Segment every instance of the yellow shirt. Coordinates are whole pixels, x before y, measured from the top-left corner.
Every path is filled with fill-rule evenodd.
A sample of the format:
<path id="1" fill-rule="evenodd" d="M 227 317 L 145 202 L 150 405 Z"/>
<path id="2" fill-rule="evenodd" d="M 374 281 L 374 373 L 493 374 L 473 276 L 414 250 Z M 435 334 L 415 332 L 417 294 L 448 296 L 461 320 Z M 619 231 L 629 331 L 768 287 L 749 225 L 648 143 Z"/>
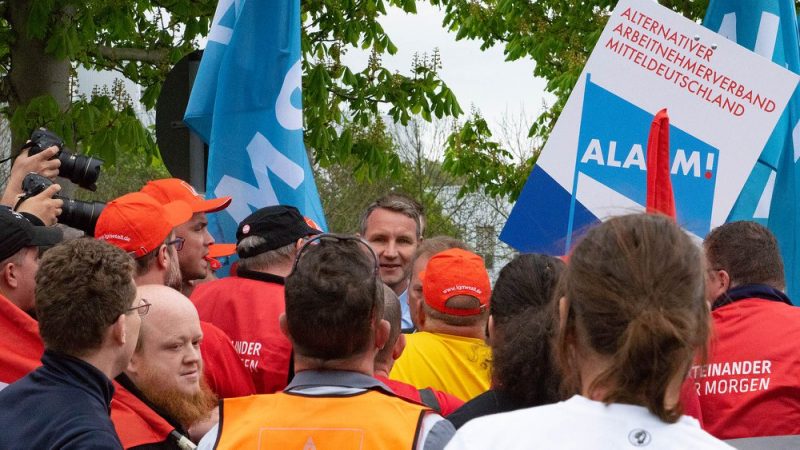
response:
<path id="1" fill-rule="evenodd" d="M 395 364 L 389 377 L 410 384 L 418 388 L 431 387 L 451 394 L 463 400 L 467 401 L 489 389 L 490 385 L 490 348 L 480 339 L 426 332 L 419 332 L 406 336 L 407 344 L 405 350 Z"/>

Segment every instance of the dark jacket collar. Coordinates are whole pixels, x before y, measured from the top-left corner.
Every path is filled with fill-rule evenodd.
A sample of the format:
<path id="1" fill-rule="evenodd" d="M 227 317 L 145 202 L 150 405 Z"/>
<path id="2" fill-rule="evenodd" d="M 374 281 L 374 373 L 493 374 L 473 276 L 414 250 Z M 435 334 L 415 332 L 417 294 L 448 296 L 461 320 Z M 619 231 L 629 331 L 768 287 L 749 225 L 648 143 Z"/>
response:
<path id="1" fill-rule="evenodd" d="M 715 300 L 711 309 L 714 310 L 737 301 L 747 299 L 758 299 L 776 301 L 792 305 L 791 301 L 785 293 L 773 287 L 761 284 L 745 284 L 728 290 Z"/>
<path id="2" fill-rule="evenodd" d="M 262 272 L 254 271 L 243 269 L 238 269 L 236 272 L 236 276 L 240 277 L 254 280 L 274 283 L 284 285 L 284 278 L 273 274 Z"/>
<path id="3" fill-rule="evenodd" d="M 56 351 L 46 349 L 41 358 L 46 376 L 55 378 L 85 391 L 102 402 L 110 414 L 110 404 L 114 391 L 113 383 L 104 373 L 94 366 L 78 358 Z"/>

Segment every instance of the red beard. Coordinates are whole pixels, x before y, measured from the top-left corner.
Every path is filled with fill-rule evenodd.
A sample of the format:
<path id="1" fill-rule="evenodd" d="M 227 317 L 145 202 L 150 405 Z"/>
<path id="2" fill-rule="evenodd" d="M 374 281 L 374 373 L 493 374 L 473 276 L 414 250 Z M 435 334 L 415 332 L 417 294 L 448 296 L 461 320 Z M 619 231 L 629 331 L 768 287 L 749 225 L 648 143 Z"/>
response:
<path id="1" fill-rule="evenodd" d="M 197 422 L 209 417 L 211 410 L 217 406 L 218 398 L 211 390 L 202 376 L 199 383 L 199 391 L 193 394 L 187 394 L 172 387 L 165 386 L 162 380 L 155 374 L 151 372 L 144 372 L 135 386 L 140 390 L 147 400 L 187 429 Z"/>

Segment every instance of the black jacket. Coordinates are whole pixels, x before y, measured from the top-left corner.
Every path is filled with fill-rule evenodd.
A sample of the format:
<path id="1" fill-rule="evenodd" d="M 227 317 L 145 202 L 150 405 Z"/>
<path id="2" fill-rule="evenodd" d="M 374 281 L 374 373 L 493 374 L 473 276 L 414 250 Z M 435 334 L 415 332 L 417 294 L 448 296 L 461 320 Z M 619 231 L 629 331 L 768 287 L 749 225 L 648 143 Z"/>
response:
<path id="1" fill-rule="evenodd" d="M 52 351 L 46 350 L 41 359 L 43 365 L 0 392 L 0 449 L 121 449 L 122 447 L 110 418 L 110 403 L 114 390 L 112 383 L 99 369 L 79 359 Z"/>

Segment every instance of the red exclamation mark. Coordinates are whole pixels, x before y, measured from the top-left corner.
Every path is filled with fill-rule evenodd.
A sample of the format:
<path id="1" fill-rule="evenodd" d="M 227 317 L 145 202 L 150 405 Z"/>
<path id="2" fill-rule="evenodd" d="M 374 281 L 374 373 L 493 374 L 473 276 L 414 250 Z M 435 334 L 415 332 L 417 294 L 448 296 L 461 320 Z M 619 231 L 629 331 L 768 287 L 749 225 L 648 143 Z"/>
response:
<path id="1" fill-rule="evenodd" d="M 706 163 L 706 167 L 705 178 L 707 179 L 711 179 L 713 174 L 712 171 L 714 164 L 714 160 L 715 158 L 713 153 L 709 153 L 707 156 Z"/>

